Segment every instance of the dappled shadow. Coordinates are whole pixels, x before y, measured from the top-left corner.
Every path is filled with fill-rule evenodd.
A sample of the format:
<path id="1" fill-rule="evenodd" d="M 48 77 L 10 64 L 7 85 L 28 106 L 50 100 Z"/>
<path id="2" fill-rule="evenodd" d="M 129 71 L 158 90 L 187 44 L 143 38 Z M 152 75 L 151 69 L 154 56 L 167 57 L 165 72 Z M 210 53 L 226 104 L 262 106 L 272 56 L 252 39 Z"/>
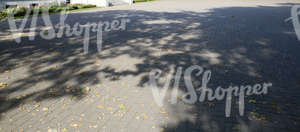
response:
<path id="1" fill-rule="evenodd" d="M 138 86 L 143 88 L 148 82 L 148 73 L 154 69 L 160 69 L 166 74 L 173 68 L 181 67 L 185 69 L 193 65 L 201 66 L 212 71 L 212 78 L 208 86 L 214 89 L 218 86 L 241 85 L 269 82 L 274 83 L 268 94 L 263 96 L 251 96 L 245 101 L 254 100 L 259 103 L 246 103 L 245 116 L 239 116 L 237 106 L 233 105 L 231 117 L 225 118 L 224 101 L 199 103 L 191 105 L 192 109 L 177 112 L 181 105 L 168 105 L 169 116 L 175 118 L 183 114 L 193 115 L 193 120 L 178 119 L 175 123 L 162 125 L 164 132 L 179 131 L 272 131 L 277 128 L 289 131 L 299 131 L 299 115 L 297 111 L 299 107 L 300 89 L 299 78 L 300 55 L 298 51 L 300 47 L 291 24 L 283 21 L 290 16 L 290 7 L 286 6 L 270 7 L 260 6 L 258 7 L 237 7 L 212 9 L 206 12 L 193 12 L 189 11 L 173 12 L 155 12 L 124 10 L 119 10 L 79 13 L 69 14 L 66 24 L 74 25 L 76 21 L 84 24 L 88 22 L 110 21 L 116 19 L 127 18 L 131 20 L 125 31 L 113 31 L 104 33 L 103 50 L 98 54 L 96 46 L 96 34 L 92 32 L 89 54 L 83 55 L 83 42 L 82 37 L 68 37 L 46 41 L 37 36 L 35 41 L 29 41 L 27 37 L 23 37 L 20 45 L 6 38 L 0 41 L 0 57 L 1 72 L 14 78 L 7 87 L 0 90 L 1 102 L 0 112 L 6 112 L 16 107 L 20 104 L 33 100 L 38 101 L 65 96 L 77 96 L 81 98 L 88 94 L 85 89 L 88 85 L 101 84 L 106 79 L 117 81 L 128 76 L 141 76 L 140 82 L 136 82 Z M 264 115 L 264 120 L 249 119 L 252 111 Z M 2 39 L 7 30 L 8 24 L 2 21 L 1 31 Z M 58 15 L 51 15 L 52 23 L 58 23 Z M 185 85 L 180 85 L 180 91 L 186 91 Z M 132 65 L 121 67 L 124 62 Z M 37 25 L 44 25 L 41 21 Z M 194 77 L 196 81 L 201 79 Z"/>

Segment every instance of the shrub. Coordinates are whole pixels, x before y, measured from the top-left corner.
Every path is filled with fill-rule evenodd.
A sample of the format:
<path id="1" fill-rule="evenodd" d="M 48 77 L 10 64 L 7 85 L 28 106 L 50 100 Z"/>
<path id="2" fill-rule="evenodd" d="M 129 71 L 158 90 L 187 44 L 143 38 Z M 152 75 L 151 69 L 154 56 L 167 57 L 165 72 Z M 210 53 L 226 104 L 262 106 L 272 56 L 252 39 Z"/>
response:
<path id="1" fill-rule="evenodd" d="M 55 9 L 59 7 L 59 5 L 53 5 L 48 8 L 51 8 Z"/>
<path id="2" fill-rule="evenodd" d="M 49 13 L 55 13 L 60 12 L 65 9 L 63 8 L 66 8 L 66 5 L 53 5 L 49 7 Z"/>
<path id="3" fill-rule="evenodd" d="M 96 7 L 96 5 L 88 4 L 87 5 L 83 5 L 83 8 L 92 8 Z"/>
<path id="4" fill-rule="evenodd" d="M 0 11 L 0 20 L 6 18 L 8 15 L 6 11 Z"/>
<path id="5" fill-rule="evenodd" d="M 80 9 L 84 8 L 84 4 L 74 4 L 73 6 L 79 7 L 77 8 Z"/>
<path id="6" fill-rule="evenodd" d="M 23 8 L 14 8 L 13 10 L 14 16 L 25 16 L 26 12 L 28 9 L 26 8 L 21 7 Z"/>
<path id="7" fill-rule="evenodd" d="M 69 5 L 67 8 L 67 10 L 74 10 L 79 9 L 77 5 Z"/>
<path id="8" fill-rule="evenodd" d="M 66 9 L 66 7 L 61 6 L 57 8 L 56 11 L 56 12 L 60 12 Z"/>
<path id="9" fill-rule="evenodd" d="M 57 12 L 57 10 L 59 6 L 57 5 L 53 5 L 49 7 L 49 13 L 53 13 Z"/>
<path id="10" fill-rule="evenodd" d="M 35 8 L 31 9 L 31 10 L 30 14 L 33 15 L 35 11 L 38 11 L 38 14 L 42 14 L 43 13 L 43 9 L 44 11 L 45 9 L 41 7 L 39 8 Z"/>
<path id="11" fill-rule="evenodd" d="M 155 0 L 133 0 L 133 3 L 144 2 L 153 1 Z"/>
<path id="12" fill-rule="evenodd" d="M 38 14 L 42 14 L 43 12 L 43 10 L 47 10 L 48 9 L 49 13 L 55 13 L 60 12 L 65 9 L 69 11 L 74 10 L 86 8 L 92 8 L 97 6 L 95 5 L 87 4 L 75 4 L 71 5 L 53 5 L 48 8 L 45 7 L 34 8 L 30 9 L 22 7 L 20 8 L 10 8 L 0 11 L 0 19 L 3 19 L 9 16 L 7 15 L 13 12 L 14 16 L 19 17 L 25 16 L 27 11 L 30 11 L 30 14 L 33 15 L 35 11 L 38 11 Z"/>
<path id="13" fill-rule="evenodd" d="M 49 7 L 49 13 L 54 13 L 60 12 L 65 9 L 63 8 L 66 8 L 66 6 L 64 5 L 59 5 L 61 6 L 57 5 L 53 5 Z M 69 8 L 67 8 L 67 9 L 68 9 Z"/>

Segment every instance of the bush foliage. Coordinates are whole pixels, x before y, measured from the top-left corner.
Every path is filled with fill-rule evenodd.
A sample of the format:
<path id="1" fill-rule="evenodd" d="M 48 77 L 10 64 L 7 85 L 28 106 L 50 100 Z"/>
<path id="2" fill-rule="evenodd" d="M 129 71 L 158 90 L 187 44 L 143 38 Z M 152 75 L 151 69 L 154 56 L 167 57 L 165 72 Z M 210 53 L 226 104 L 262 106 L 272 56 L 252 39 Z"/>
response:
<path id="1" fill-rule="evenodd" d="M 15 17 L 21 17 L 25 16 L 27 11 L 30 11 L 31 16 L 34 12 L 34 11 L 38 11 L 38 14 L 41 14 L 43 11 L 48 9 L 49 13 L 57 13 L 63 11 L 63 10 L 70 11 L 81 9 L 88 8 L 92 8 L 96 7 L 96 5 L 86 4 L 71 4 L 69 5 L 53 5 L 49 7 L 30 8 L 23 8 L 25 7 L 17 8 L 11 8 L 0 11 L 0 20 L 5 18 L 7 17 L 9 13 L 13 13 Z"/>
<path id="2" fill-rule="evenodd" d="M 154 1 L 156 0 L 134 0 L 133 2 L 135 3 L 142 2 Z"/>
<path id="3" fill-rule="evenodd" d="M 6 18 L 8 14 L 6 13 L 8 12 L 0 11 L 0 20 Z"/>

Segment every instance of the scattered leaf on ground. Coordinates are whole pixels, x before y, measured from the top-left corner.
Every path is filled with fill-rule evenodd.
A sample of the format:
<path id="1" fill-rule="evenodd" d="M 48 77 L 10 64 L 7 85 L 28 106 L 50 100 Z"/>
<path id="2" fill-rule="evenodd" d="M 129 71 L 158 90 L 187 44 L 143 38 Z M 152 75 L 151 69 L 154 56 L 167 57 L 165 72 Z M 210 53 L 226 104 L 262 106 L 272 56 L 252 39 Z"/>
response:
<path id="1" fill-rule="evenodd" d="M 34 107 L 35 108 L 39 107 L 41 105 L 39 104 L 35 104 Z"/>
<path id="2" fill-rule="evenodd" d="M 82 92 L 88 93 L 88 92 L 92 90 L 88 87 L 85 87 Z"/>
<path id="3" fill-rule="evenodd" d="M 59 132 L 55 129 L 50 128 L 49 127 L 48 132 Z"/>
<path id="4" fill-rule="evenodd" d="M 256 100 L 249 100 L 249 103 L 256 103 Z"/>
<path id="5" fill-rule="evenodd" d="M 149 117 L 148 116 L 144 114 L 144 116 L 143 114 L 144 119 L 148 119 Z"/>
<path id="6" fill-rule="evenodd" d="M 99 97 L 101 95 L 97 92 L 95 93 L 96 97 Z"/>
<path id="7" fill-rule="evenodd" d="M 108 107 L 107 110 L 113 110 L 113 108 L 112 107 Z"/>
<path id="8" fill-rule="evenodd" d="M 95 125 L 90 125 L 89 128 L 97 128 L 99 126 Z"/>
<path id="9" fill-rule="evenodd" d="M 0 83 L 0 89 L 1 87 L 5 87 L 9 84 L 4 83 Z"/>
<path id="10" fill-rule="evenodd" d="M 44 111 L 48 111 L 49 109 L 50 108 L 45 107 L 41 110 Z"/>
<path id="11" fill-rule="evenodd" d="M 120 104 L 119 107 L 120 109 L 125 111 L 126 109 L 125 105 L 124 104 Z"/>
<path id="12" fill-rule="evenodd" d="M 63 128 L 62 132 L 67 132 L 67 128 Z"/>
<path id="13" fill-rule="evenodd" d="M 78 127 L 80 125 L 73 123 L 75 124 L 71 124 L 72 127 Z"/>
<path id="14" fill-rule="evenodd" d="M 103 109 L 104 107 L 104 105 L 100 104 L 102 105 L 98 105 L 97 108 Z"/>
<path id="15" fill-rule="evenodd" d="M 166 114 L 166 112 L 163 108 L 162 110 L 161 108 L 160 113 L 165 114 Z"/>

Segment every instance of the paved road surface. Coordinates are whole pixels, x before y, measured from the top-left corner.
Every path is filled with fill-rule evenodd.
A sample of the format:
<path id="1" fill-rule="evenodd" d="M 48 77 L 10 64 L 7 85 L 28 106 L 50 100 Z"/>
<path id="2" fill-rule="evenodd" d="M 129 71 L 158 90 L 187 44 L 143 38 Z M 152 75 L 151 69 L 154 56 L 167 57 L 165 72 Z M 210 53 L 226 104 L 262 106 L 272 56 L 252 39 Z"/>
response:
<path id="1" fill-rule="evenodd" d="M 7 21 L 2 21 L 0 27 L 0 82 L 4 86 L 0 86 L 0 131 L 9 132 L 43 132 L 47 131 L 56 132 L 121 132 L 171 132 L 175 131 L 204 132 L 298 132 L 300 128 L 300 51 L 300 43 L 297 39 L 292 23 L 283 21 L 291 16 L 290 10 L 292 6 L 300 3 L 296 0 L 162 0 L 159 1 L 91 10 L 69 14 L 66 23 L 72 25 L 78 22 L 82 24 L 94 22 L 118 20 L 125 18 L 131 20 L 124 31 L 112 31 L 103 33 L 103 48 L 101 52 L 97 52 L 96 43 L 96 33 L 91 33 L 91 41 L 88 55 L 83 54 L 83 36 L 67 36 L 50 40 L 43 39 L 38 35 L 34 41 L 28 40 L 30 21 L 27 25 L 20 44 L 15 43 L 10 34 Z M 148 76 L 150 71 L 154 69 L 162 70 L 164 78 L 167 74 L 179 67 L 186 69 L 193 65 L 198 65 L 207 70 L 211 70 L 212 74 L 208 87 L 212 88 L 223 87 L 272 83 L 266 95 L 253 95 L 245 97 L 245 111 L 244 116 L 240 116 L 238 109 L 237 97 L 233 99 L 230 117 L 225 117 L 225 99 L 218 101 L 207 101 L 188 104 L 179 99 L 177 104 L 170 104 L 170 96 L 166 97 L 163 107 L 159 107 L 154 101 L 151 88 L 148 84 Z M 202 80 L 202 76 L 192 76 L 195 87 L 199 86 Z M 179 85 L 180 95 L 186 92 L 186 87 L 182 78 Z M 43 21 L 39 17 L 37 31 L 45 28 Z M 51 15 L 51 19 L 54 24 L 58 23 L 60 15 Z"/>

